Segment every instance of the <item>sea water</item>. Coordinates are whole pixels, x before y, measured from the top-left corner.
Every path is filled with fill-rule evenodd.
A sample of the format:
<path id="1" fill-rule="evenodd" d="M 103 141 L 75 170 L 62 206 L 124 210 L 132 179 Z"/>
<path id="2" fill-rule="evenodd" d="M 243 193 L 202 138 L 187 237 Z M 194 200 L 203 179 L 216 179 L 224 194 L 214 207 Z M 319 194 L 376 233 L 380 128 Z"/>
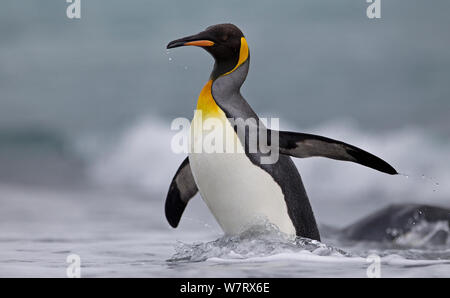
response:
<path id="1" fill-rule="evenodd" d="M 79 255 L 82 276 L 89 277 L 302 277 L 366 277 L 373 255 L 380 256 L 380 275 L 387 277 L 449 277 L 449 245 L 431 245 L 429 239 L 438 231 L 445 231 L 445 225 L 422 223 L 414 230 L 397 238 L 393 243 L 348 242 L 339 237 L 338 230 L 392 203 L 418 203 L 450 207 L 449 135 L 450 73 L 448 1 L 438 0 L 433 5 L 417 0 L 383 2 L 382 20 L 367 20 L 365 1 L 290 1 L 274 7 L 272 1 L 246 1 L 237 8 L 234 1 L 205 6 L 204 1 L 136 1 L 82 2 L 81 20 L 66 19 L 66 2 L 7 1 L 2 2 L 0 12 L 0 216 L 0 276 L 67 277 L 68 255 Z M 192 118 L 196 99 L 214 64 L 208 54 L 192 47 L 166 52 L 165 47 L 170 40 L 202 31 L 206 26 L 221 22 L 234 22 L 245 32 L 251 50 L 251 68 L 241 93 L 261 117 L 279 117 L 282 129 L 323 135 L 350 143 L 380 156 L 405 175 L 390 176 L 352 163 L 316 158 L 296 160 L 321 232 L 322 242 L 287 238 L 270 229 L 257 228 L 235 237 L 225 236 L 198 195 L 191 200 L 177 229 L 171 229 L 164 217 L 164 202 L 171 179 L 185 156 L 172 153 L 170 122 L 177 117 Z"/>

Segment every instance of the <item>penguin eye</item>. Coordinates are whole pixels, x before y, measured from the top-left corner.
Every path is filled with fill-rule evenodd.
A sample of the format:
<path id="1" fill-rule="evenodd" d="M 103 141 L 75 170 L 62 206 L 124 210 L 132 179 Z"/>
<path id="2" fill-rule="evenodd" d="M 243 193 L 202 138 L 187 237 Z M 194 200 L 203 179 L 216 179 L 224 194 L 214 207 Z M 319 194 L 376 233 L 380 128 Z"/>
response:
<path id="1" fill-rule="evenodd" d="M 221 38 L 222 40 L 223 41 L 227 41 L 229 37 L 226 33 L 224 36 L 223 34 Z"/>

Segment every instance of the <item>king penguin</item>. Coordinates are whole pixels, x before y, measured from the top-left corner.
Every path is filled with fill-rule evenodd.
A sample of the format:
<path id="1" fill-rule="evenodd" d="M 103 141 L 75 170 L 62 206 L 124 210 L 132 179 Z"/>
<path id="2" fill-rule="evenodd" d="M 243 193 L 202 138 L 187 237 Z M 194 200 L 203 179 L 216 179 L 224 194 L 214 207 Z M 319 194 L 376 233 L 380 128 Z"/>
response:
<path id="1" fill-rule="evenodd" d="M 232 153 L 196 151 L 191 149 L 187 157 L 180 166 L 171 182 L 165 204 L 165 215 L 171 227 L 177 227 L 188 202 L 198 191 L 226 235 L 238 234 L 260 219 L 267 221 L 284 233 L 319 240 L 320 236 L 314 215 L 300 175 L 291 157 L 303 158 L 317 156 L 358 163 L 391 175 L 397 174 L 396 170 L 383 160 L 361 149 L 343 142 L 316 135 L 284 131 L 273 131 L 265 127 L 269 136 L 278 135 L 278 159 L 272 163 L 261 163 L 262 150 L 250 151 L 248 135 L 243 137 L 237 133 L 236 127 L 230 119 L 260 119 L 240 93 L 240 89 L 246 78 L 249 69 L 250 55 L 249 49 L 245 36 L 238 27 L 232 24 L 217 24 L 209 27 L 200 33 L 175 40 L 168 44 L 167 49 L 185 46 L 196 46 L 205 49 L 216 60 L 209 79 L 200 92 L 194 117 L 191 123 L 191 144 L 203 137 L 204 131 L 199 128 L 203 122 L 212 119 L 224 124 L 225 130 L 224 137 L 225 141 L 236 141 L 239 150 Z"/>

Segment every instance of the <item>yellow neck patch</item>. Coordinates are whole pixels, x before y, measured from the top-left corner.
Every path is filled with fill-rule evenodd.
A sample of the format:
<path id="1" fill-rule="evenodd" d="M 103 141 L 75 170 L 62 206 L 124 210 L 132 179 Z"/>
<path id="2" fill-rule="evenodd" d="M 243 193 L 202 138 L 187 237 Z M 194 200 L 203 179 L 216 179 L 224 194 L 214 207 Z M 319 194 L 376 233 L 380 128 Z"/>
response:
<path id="1" fill-rule="evenodd" d="M 212 89 L 211 91 L 213 81 L 209 80 L 203 88 L 199 96 L 197 104 L 197 110 L 201 110 L 204 117 L 216 117 L 225 113 L 219 108 L 212 96 Z M 248 45 L 245 38 L 241 37 L 241 43 L 240 52 L 238 62 L 234 68 L 230 71 L 222 75 L 223 76 L 230 74 L 234 71 L 247 60 L 249 56 L 249 52 Z"/>
<path id="2" fill-rule="evenodd" d="M 223 113 L 216 103 L 212 96 L 212 89 L 211 91 L 213 81 L 209 80 L 203 88 L 199 96 L 197 104 L 197 110 L 201 110 L 203 114 L 204 117 L 212 117 L 217 116 L 221 112 Z"/>

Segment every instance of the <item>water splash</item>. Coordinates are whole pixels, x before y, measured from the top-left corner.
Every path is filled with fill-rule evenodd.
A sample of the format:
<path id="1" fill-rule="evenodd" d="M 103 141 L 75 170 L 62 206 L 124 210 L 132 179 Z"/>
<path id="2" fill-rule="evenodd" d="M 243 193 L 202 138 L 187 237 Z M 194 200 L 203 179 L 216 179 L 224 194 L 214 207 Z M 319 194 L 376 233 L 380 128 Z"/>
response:
<path id="1" fill-rule="evenodd" d="M 316 256 L 329 256 L 346 257 L 351 255 L 342 250 L 325 244 L 318 241 L 300 237 L 292 237 L 281 232 L 273 225 L 267 223 L 264 225 L 260 225 L 251 227 L 239 235 L 229 236 L 224 236 L 216 240 L 209 242 L 188 244 L 179 241 L 175 248 L 176 253 L 167 261 L 172 262 L 200 262 L 215 258 L 226 259 L 245 259 L 270 256 L 278 254 L 291 253 L 310 253 Z"/>
<path id="2" fill-rule="evenodd" d="M 210 230 L 216 232 L 221 232 L 214 227 L 204 221 L 186 216 L 185 215 L 184 220 L 192 222 L 198 224 L 202 227 L 208 230 Z"/>
<path id="3" fill-rule="evenodd" d="M 404 173 L 400 173 L 399 171 L 398 175 L 401 176 L 406 177 L 404 178 L 409 179 L 409 174 Z"/>
<path id="4" fill-rule="evenodd" d="M 404 173 L 398 173 L 399 176 L 402 176 L 406 178 L 406 179 L 413 178 L 416 180 L 420 180 L 419 179 L 426 182 L 427 183 L 431 184 L 433 187 L 432 191 L 435 192 L 437 192 L 437 188 L 441 185 L 440 184 L 437 180 L 437 178 L 433 177 L 425 176 L 427 175 L 423 174 L 420 176 L 421 177 L 413 175 Z"/>
<path id="5" fill-rule="evenodd" d="M 427 182 L 432 184 L 434 188 L 433 191 L 434 192 L 438 191 L 437 190 L 437 186 L 438 188 L 440 184 L 439 183 L 436 179 L 437 178 L 431 177 L 429 177 L 423 174 L 422 174 L 421 178 Z"/>
<path id="6" fill-rule="evenodd" d="M 169 56 L 171 53 L 169 49 L 166 50 L 166 55 L 168 55 L 168 59 L 170 63 L 173 59 L 172 58 L 172 57 Z"/>

